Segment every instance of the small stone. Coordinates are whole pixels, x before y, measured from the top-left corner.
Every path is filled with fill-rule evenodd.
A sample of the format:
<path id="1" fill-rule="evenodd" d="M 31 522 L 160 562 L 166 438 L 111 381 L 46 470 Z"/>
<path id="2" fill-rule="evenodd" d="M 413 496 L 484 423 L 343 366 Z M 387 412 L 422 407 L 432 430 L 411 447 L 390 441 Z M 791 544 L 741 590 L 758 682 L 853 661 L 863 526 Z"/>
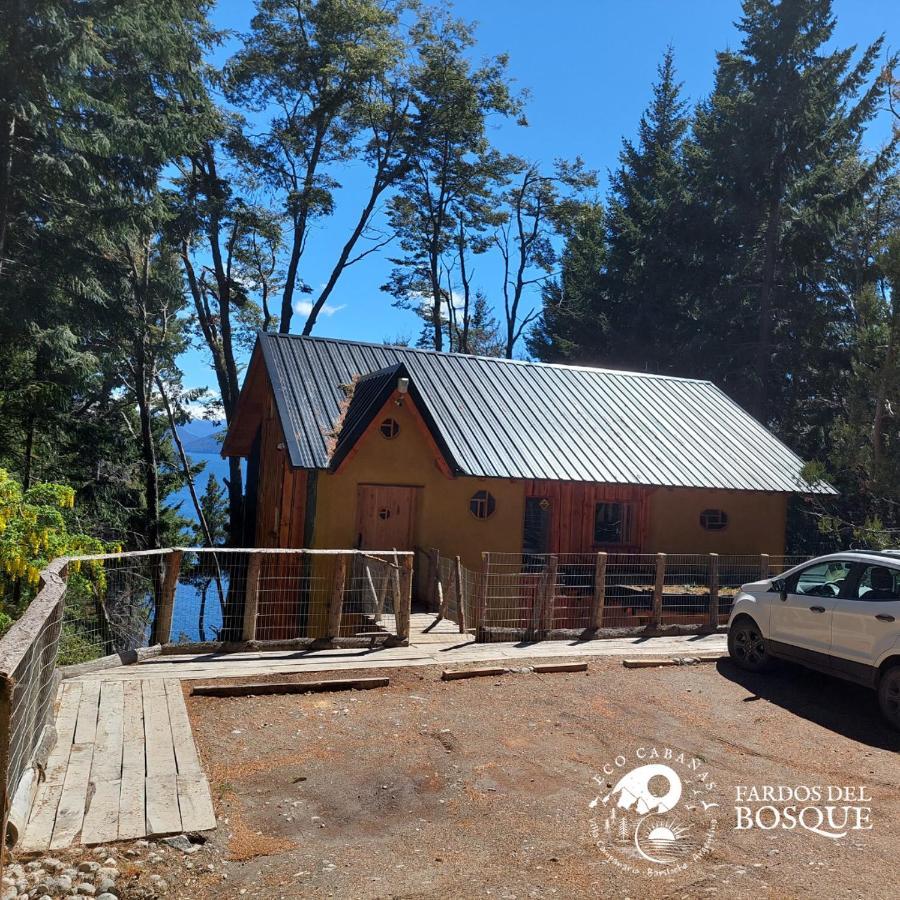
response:
<path id="1" fill-rule="evenodd" d="M 119 870 L 114 866 L 100 868 L 95 874 L 95 879 L 106 878 L 115 881 L 119 876 Z"/>
<path id="2" fill-rule="evenodd" d="M 115 881 L 108 877 L 102 877 L 97 880 L 96 889 L 98 892 L 103 893 L 111 891 L 115 886 Z"/>
<path id="3" fill-rule="evenodd" d="M 179 850 L 185 853 L 191 853 L 195 852 L 199 849 L 198 845 L 193 844 L 185 834 L 181 834 L 165 838 L 161 840 L 169 846 Z"/>
<path id="4" fill-rule="evenodd" d="M 41 861 L 37 860 L 33 860 L 25 864 L 24 868 L 26 872 L 36 872 L 42 869 L 43 865 Z"/>
<path id="5" fill-rule="evenodd" d="M 93 848 L 92 853 L 95 857 L 105 856 L 109 851 L 108 848 L 103 847 L 100 846 Z"/>
<path id="6" fill-rule="evenodd" d="M 165 879 L 164 879 L 159 876 L 155 876 L 155 879 L 151 879 L 155 890 L 161 894 L 164 894 L 168 888 L 168 884 Z"/>
<path id="7" fill-rule="evenodd" d="M 43 860 L 43 868 L 50 872 L 57 872 L 62 870 L 65 866 L 61 861 L 55 858 L 47 858 Z"/>
<path id="8" fill-rule="evenodd" d="M 109 892 L 105 892 L 97 896 L 96 900 L 118 900 L 118 897 L 114 894 Z"/>
<path id="9" fill-rule="evenodd" d="M 75 891 L 80 895 L 84 895 L 93 896 L 96 892 L 96 888 L 94 885 L 84 882 L 82 882 L 75 885 Z"/>
<path id="10" fill-rule="evenodd" d="M 156 864 L 161 863 L 163 859 L 161 855 L 157 853 L 152 853 L 148 856 L 147 861 L 151 864 Z"/>
<path id="11" fill-rule="evenodd" d="M 145 839 L 140 839 L 135 842 L 136 847 L 146 848 L 150 846 L 150 842 Z"/>
<path id="12" fill-rule="evenodd" d="M 98 862 L 90 861 L 86 861 L 78 864 L 78 871 L 84 873 L 96 873 L 101 867 Z"/>
<path id="13" fill-rule="evenodd" d="M 117 861 L 114 856 L 109 856 L 103 863 L 104 866 L 109 867 L 114 867 L 117 865 Z"/>

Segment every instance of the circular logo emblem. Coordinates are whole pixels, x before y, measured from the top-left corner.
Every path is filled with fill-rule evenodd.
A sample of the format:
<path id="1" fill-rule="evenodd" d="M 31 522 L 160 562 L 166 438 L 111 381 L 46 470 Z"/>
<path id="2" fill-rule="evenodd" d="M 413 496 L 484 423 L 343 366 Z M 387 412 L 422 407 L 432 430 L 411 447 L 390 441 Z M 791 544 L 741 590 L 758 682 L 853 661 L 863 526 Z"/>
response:
<path id="1" fill-rule="evenodd" d="M 593 781 L 602 789 L 588 804 L 591 815 L 590 830 L 596 846 L 609 862 L 634 874 L 655 876 L 676 874 L 709 853 L 717 830 L 716 813 L 720 806 L 715 794 L 715 785 L 702 759 L 670 748 L 640 747 L 630 754 L 617 756 L 613 761 L 604 765 Z"/>

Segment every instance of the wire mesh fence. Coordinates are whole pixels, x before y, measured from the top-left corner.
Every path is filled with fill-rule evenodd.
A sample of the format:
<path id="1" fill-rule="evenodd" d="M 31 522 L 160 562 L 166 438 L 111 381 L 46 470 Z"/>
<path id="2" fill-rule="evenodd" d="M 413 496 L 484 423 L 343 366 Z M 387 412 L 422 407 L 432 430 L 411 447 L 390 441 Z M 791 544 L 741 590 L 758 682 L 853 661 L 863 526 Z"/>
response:
<path id="1" fill-rule="evenodd" d="M 482 571 L 475 576 L 484 581 L 483 611 L 479 619 L 479 640 L 540 639 L 555 631 L 569 632 L 595 629 L 674 625 L 715 626 L 726 623 L 740 585 L 776 575 L 804 561 L 804 556 L 690 554 L 523 554 L 486 553 Z"/>

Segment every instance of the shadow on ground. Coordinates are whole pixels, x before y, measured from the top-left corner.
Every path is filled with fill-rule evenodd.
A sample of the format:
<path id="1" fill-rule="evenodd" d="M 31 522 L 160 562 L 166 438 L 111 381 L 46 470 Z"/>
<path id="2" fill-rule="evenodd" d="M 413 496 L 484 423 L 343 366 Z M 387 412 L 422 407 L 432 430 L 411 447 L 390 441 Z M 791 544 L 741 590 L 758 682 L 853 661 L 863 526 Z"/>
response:
<path id="1" fill-rule="evenodd" d="M 895 731 L 882 719 L 875 691 L 786 662 L 779 662 L 770 670 L 764 673 L 751 673 L 739 668 L 728 659 L 722 659 L 717 664 L 718 674 L 750 691 L 752 696 L 744 699 L 747 703 L 763 699 L 835 733 L 872 747 L 894 751 L 900 750 L 900 732 Z"/>

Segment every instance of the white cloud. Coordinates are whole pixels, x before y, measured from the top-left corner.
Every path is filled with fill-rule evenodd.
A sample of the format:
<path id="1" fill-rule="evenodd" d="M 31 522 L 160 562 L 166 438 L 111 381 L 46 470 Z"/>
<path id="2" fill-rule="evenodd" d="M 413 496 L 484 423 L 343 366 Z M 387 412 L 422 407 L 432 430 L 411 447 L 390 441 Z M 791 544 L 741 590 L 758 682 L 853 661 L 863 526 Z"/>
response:
<path id="1" fill-rule="evenodd" d="M 295 313 L 303 315 L 309 315 L 313 308 L 313 302 L 304 300 L 299 300 L 294 302 L 294 309 Z M 340 305 L 334 306 L 327 303 L 319 310 L 319 315 L 331 316 L 345 308 L 345 305 Z"/>

